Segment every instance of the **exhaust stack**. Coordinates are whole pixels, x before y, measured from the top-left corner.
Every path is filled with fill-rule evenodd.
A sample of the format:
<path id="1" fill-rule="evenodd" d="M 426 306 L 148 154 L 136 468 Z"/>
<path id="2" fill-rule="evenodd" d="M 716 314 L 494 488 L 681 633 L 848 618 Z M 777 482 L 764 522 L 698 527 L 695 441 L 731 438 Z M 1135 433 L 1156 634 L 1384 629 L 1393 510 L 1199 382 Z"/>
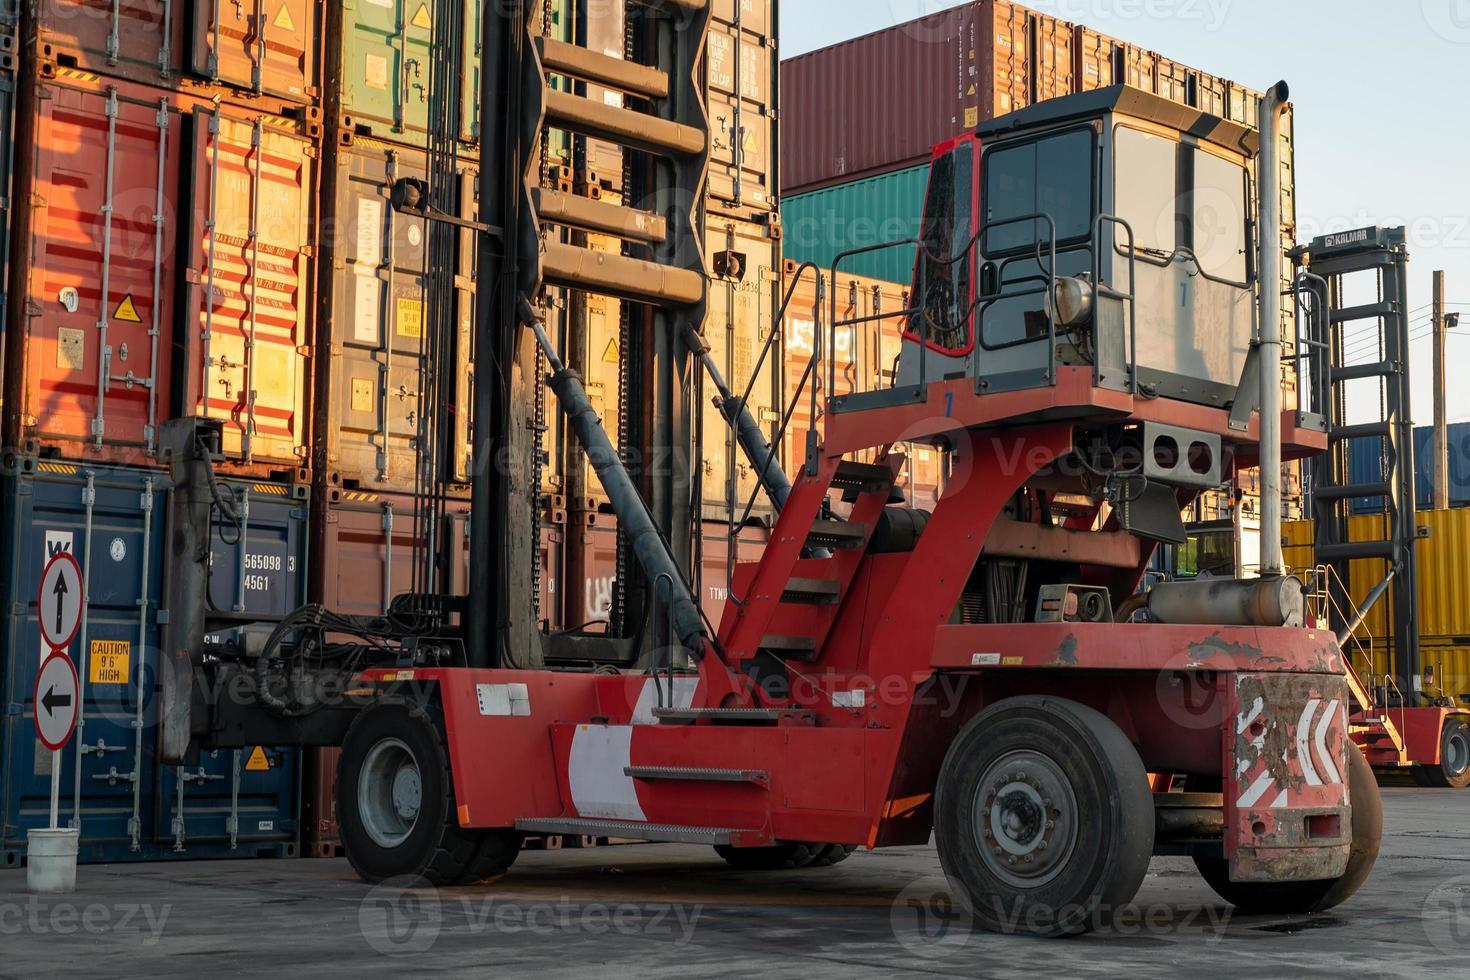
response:
<path id="1" fill-rule="evenodd" d="M 1281 80 L 1266 93 L 1260 104 L 1259 126 L 1261 147 L 1258 159 L 1258 217 L 1257 221 L 1261 382 L 1260 417 L 1261 525 L 1261 577 L 1278 577 L 1285 573 L 1282 539 L 1281 432 L 1282 395 L 1279 366 L 1283 357 L 1282 312 L 1281 174 L 1279 153 L 1281 112 L 1289 99 L 1289 86 Z"/>

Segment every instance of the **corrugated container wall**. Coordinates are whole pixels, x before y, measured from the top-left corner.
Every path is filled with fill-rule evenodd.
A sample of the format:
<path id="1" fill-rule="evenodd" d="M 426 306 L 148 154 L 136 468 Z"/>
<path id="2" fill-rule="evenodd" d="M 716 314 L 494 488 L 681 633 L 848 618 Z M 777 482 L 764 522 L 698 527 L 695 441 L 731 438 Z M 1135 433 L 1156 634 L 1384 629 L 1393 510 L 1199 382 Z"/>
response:
<path id="1" fill-rule="evenodd" d="M 6 355 L 5 333 L 8 323 L 10 228 L 13 208 L 12 175 L 14 158 L 15 80 L 12 73 L 14 58 L 10 50 L 0 50 L 0 203 L 0 258 L 0 421 L 5 417 L 4 386 Z M 0 432 L 5 427 L 0 422 Z"/>
<path id="2" fill-rule="evenodd" d="M 790 194 L 914 165 L 926 159 L 934 145 L 991 118 L 1031 104 L 1039 90 L 1056 96 L 1071 90 L 1071 40 L 1061 41 L 1070 26 L 1005 0 L 981 0 L 785 61 L 782 65 L 783 114 L 782 193 Z M 1033 49 L 1039 47 L 1045 61 L 1033 61 Z M 1059 52 L 1063 46 L 1068 51 L 1064 64 Z"/>
<path id="3" fill-rule="evenodd" d="M 827 271 L 838 254 L 848 250 L 918 237 L 930 166 L 926 163 L 911 168 L 786 197 L 782 200 L 783 256 L 798 263 L 814 262 Z M 844 260 L 840 273 L 893 282 L 912 282 L 915 253 L 913 245 L 860 254 Z"/>
<path id="4" fill-rule="evenodd" d="M 4 780 L 0 786 L 1 864 L 16 867 L 25 852 L 27 830 L 48 821 L 52 754 L 39 748 L 30 718 L 35 675 L 42 655 L 34 598 L 43 564 L 58 551 L 70 551 L 81 563 L 89 605 L 72 651 L 83 687 L 81 718 L 74 740 L 61 755 L 62 817 L 81 828 L 82 860 L 108 862 L 144 859 L 295 855 L 299 829 L 299 751 L 268 747 L 204 753 L 196 765 L 175 767 L 157 765 L 159 628 L 168 611 L 162 569 L 170 487 L 161 472 L 26 460 L 5 483 L 3 600 L 8 616 L 0 638 L 5 690 Z M 307 509 L 303 488 L 225 481 L 220 490 L 233 498 L 241 524 L 226 526 L 217 518 L 212 535 L 210 597 L 216 608 L 280 615 L 304 601 Z"/>
<path id="5" fill-rule="evenodd" d="M 1470 423 L 1455 423 L 1448 430 L 1450 503 L 1452 507 L 1470 506 Z M 1432 449 L 1433 427 L 1422 426 L 1415 429 L 1414 435 L 1416 506 L 1422 509 L 1432 507 L 1434 475 L 1437 468 Z M 1374 436 L 1354 439 L 1349 445 L 1350 474 L 1353 483 L 1382 483 L 1384 478 L 1383 451 L 1380 440 Z M 1362 497 L 1352 500 L 1353 512 L 1363 514 L 1378 512 L 1383 508 L 1382 498 Z"/>
<path id="6" fill-rule="evenodd" d="M 157 427 L 167 418 L 199 413 L 224 420 L 227 471 L 302 480 L 307 442 L 308 320 L 317 149 L 307 125 L 225 103 L 206 104 L 184 94 L 60 68 L 52 78 L 38 83 L 36 103 L 23 107 L 36 138 L 17 158 L 17 178 L 30 205 L 21 239 L 25 276 L 11 309 L 12 323 L 24 327 L 9 338 L 5 432 L 27 451 L 104 463 L 156 465 Z"/>

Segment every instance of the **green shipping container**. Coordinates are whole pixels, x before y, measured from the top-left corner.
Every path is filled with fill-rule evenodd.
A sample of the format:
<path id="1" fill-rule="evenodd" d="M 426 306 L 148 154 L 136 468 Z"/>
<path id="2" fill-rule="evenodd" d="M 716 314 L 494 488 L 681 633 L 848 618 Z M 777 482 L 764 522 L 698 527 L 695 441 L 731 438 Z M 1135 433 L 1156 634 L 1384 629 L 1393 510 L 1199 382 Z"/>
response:
<path id="1" fill-rule="evenodd" d="M 815 262 L 827 270 L 836 256 L 844 251 L 918 236 L 929 173 L 929 164 L 787 197 L 781 202 L 784 257 L 797 262 Z M 844 259 L 839 272 L 899 283 L 911 283 L 915 257 L 915 248 L 906 245 Z"/>
<path id="2" fill-rule="evenodd" d="M 416 146 L 426 146 L 430 97 L 430 46 L 434 35 L 433 6 L 425 0 L 343 0 L 341 39 L 342 110 L 360 134 Z M 459 138 L 470 143 L 478 140 L 480 2 L 463 6 L 465 49 L 462 56 L 464 87 Z"/>

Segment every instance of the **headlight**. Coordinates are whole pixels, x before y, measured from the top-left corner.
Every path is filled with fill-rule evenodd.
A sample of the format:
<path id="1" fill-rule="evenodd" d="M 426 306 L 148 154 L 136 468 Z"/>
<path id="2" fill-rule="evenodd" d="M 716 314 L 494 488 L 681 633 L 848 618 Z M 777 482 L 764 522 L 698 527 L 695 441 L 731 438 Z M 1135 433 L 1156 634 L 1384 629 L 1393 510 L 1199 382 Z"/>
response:
<path id="1" fill-rule="evenodd" d="M 1048 310 L 1058 327 L 1079 327 L 1091 320 L 1093 309 L 1093 291 L 1091 281 L 1085 277 L 1063 277 L 1057 279 L 1048 298 Z"/>

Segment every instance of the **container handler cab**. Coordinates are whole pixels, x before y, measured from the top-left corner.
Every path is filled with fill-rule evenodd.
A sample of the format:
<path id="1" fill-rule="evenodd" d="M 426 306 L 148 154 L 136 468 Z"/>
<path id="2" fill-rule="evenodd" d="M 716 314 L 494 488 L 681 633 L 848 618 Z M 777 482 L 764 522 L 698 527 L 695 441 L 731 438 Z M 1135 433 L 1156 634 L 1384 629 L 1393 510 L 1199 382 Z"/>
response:
<path id="1" fill-rule="evenodd" d="M 779 512 L 762 559 L 739 567 L 718 630 L 702 619 L 676 558 L 601 428 L 575 373 L 564 368 L 523 284 L 513 311 L 547 356 L 553 390 L 616 507 L 644 572 L 665 598 L 673 649 L 643 672 L 583 672 L 467 666 L 468 637 L 454 617 L 481 599 L 396 605 L 390 622 L 363 623 L 309 608 L 251 640 L 199 656 L 179 615 L 166 651 L 195 694 L 164 701 L 188 745 L 341 739 L 336 813 L 349 860 L 366 882 L 414 874 L 443 885 L 477 883 L 508 871 L 526 834 L 573 834 L 706 844 L 741 869 L 829 865 L 858 848 L 935 843 L 957 895 L 987 929 L 1058 935 L 1087 931 L 1133 900 L 1154 854 L 1189 855 L 1220 895 L 1244 908 L 1303 913 L 1335 906 L 1359 888 L 1376 859 L 1381 824 L 1377 787 L 1347 733 L 1348 680 L 1335 636 L 1303 626 L 1302 588 L 1267 556 L 1267 578 L 1163 585 L 1134 597 L 1157 542 L 1181 539 L 1180 507 L 1242 468 L 1323 451 L 1328 441 L 1321 416 L 1281 410 L 1274 363 L 1280 355 L 1280 261 L 1271 152 L 1284 83 L 1266 99 L 1265 136 L 1125 86 L 1057 100 L 990 122 L 935 169 L 897 384 L 832 400 L 792 481 L 774 466 L 762 433 L 718 377 L 726 413 Z M 904 442 L 945 447 L 953 474 L 932 515 L 891 508 Z M 181 421 L 168 434 L 176 479 L 207 487 L 210 430 Z M 346 696 L 324 705 L 301 693 L 327 664 L 350 678 Z M 1162 213 L 1149 213 L 1145 185 L 1166 173 L 1180 178 Z M 806 374 L 831 371 L 833 313 Z M 202 695 L 254 677 L 256 704 Z M 1251 164 L 1260 156 L 1262 218 L 1250 223 Z M 548 250 L 538 271 L 556 282 L 566 255 Z M 535 242 L 513 282 L 537 284 Z M 685 280 L 667 271 L 656 290 L 675 302 Z M 187 553 L 188 519 L 175 521 L 174 553 Z M 610 280 L 642 268 L 608 259 Z M 590 77 L 611 66 L 561 60 Z"/>

